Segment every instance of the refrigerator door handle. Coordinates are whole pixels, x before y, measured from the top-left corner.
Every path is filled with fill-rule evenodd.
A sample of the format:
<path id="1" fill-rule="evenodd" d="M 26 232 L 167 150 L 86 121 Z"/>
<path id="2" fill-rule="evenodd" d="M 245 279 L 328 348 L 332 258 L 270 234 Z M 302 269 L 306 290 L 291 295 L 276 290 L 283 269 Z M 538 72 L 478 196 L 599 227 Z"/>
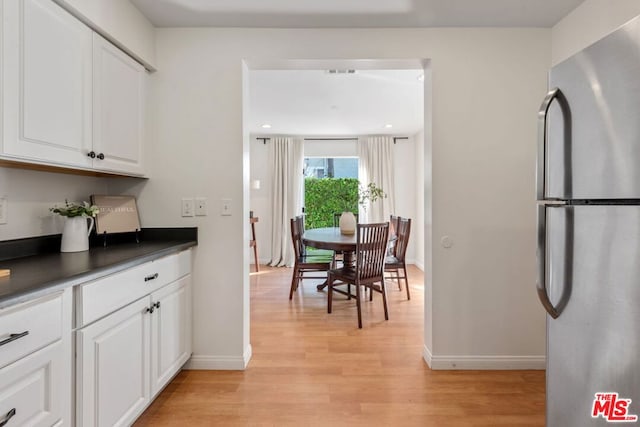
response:
<path id="1" fill-rule="evenodd" d="M 538 148 L 537 157 L 536 180 L 536 196 L 538 201 L 545 200 L 546 186 L 546 164 L 547 142 L 547 118 L 549 109 L 552 103 L 560 94 L 559 88 L 554 88 L 547 93 L 538 111 Z"/>
<path id="2" fill-rule="evenodd" d="M 536 285 L 538 296 L 543 306 L 550 316 L 555 320 L 559 315 L 559 313 L 550 300 L 547 290 L 546 283 L 546 205 L 538 205 L 537 214 L 537 233 L 538 231 L 537 241 L 538 245 L 537 250 L 537 260 L 538 264 L 537 273 L 537 281 Z"/>

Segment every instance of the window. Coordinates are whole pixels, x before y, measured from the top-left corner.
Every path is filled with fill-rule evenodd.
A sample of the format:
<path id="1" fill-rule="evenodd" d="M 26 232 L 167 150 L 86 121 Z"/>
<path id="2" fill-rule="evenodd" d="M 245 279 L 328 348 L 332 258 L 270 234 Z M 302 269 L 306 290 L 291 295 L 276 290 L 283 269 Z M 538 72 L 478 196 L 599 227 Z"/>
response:
<path id="1" fill-rule="evenodd" d="M 354 157 L 329 158 L 313 157 L 304 159 L 304 177 L 325 178 L 358 178 L 358 158 Z"/>
<path id="2" fill-rule="evenodd" d="M 333 214 L 345 211 L 358 212 L 358 157 L 309 157 L 304 159 L 304 200 L 306 221 L 305 228 L 333 227 Z"/>

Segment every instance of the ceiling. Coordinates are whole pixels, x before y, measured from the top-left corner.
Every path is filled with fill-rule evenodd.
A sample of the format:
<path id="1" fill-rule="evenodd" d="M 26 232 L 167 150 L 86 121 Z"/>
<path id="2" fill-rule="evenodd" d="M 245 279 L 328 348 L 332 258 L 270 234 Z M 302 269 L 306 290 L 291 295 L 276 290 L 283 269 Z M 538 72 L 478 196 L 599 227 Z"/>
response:
<path id="1" fill-rule="evenodd" d="M 434 27 L 551 27 L 585 0 L 131 0 L 156 27 L 193 27 L 200 26 L 223 27 L 318 28 Z M 357 73 L 332 75 L 323 70 L 251 70 L 251 88 L 250 131 L 256 135 L 289 134 L 315 136 L 340 136 L 370 134 L 411 135 L 423 128 L 423 83 L 417 80 L 420 70 L 363 70 L 355 67 Z M 271 124 L 270 130 L 260 127 L 266 123 Z M 385 128 L 385 124 L 391 124 L 393 128 Z"/>
<path id="2" fill-rule="evenodd" d="M 250 132 L 258 135 L 285 134 L 312 136 L 341 136 L 371 134 L 386 134 L 400 136 L 415 134 L 423 128 L 423 82 L 417 78 L 422 74 L 422 70 L 357 70 L 352 74 L 331 74 L 324 70 L 251 70 L 250 75 Z M 263 124 L 271 124 L 270 130 L 262 128 Z M 392 125 L 391 129 L 384 125 Z"/>
<path id="3" fill-rule="evenodd" d="M 131 0 L 156 27 L 189 27 L 204 26 L 229 27 L 309 28 L 438 27 L 551 27 L 585 0 L 267 0 Z"/>

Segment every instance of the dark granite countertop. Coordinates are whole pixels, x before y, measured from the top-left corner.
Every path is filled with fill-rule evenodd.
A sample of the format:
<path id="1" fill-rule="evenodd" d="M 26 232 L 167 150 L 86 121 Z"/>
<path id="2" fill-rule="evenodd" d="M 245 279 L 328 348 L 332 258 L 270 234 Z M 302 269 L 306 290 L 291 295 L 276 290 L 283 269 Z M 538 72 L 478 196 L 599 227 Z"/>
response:
<path id="1" fill-rule="evenodd" d="M 165 229 L 143 229 L 141 243 L 135 243 L 135 236 L 132 243 L 116 242 L 103 247 L 97 239 L 93 242 L 94 246 L 89 251 L 72 253 L 51 252 L 51 247 L 55 245 L 55 235 L 44 237 L 54 240 L 54 244 L 36 254 L 8 259 L 0 259 L 0 269 L 11 269 L 10 277 L 0 277 L 0 308 L 33 299 L 61 289 L 101 278 L 115 273 L 189 248 L 197 245 L 197 229 L 190 228 L 183 232 L 175 232 L 182 229 L 166 229 L 174 232 L 164 233 L 160 231 Z M 14 242 L 0 242 L 0 245 L 6 245 Z"/>

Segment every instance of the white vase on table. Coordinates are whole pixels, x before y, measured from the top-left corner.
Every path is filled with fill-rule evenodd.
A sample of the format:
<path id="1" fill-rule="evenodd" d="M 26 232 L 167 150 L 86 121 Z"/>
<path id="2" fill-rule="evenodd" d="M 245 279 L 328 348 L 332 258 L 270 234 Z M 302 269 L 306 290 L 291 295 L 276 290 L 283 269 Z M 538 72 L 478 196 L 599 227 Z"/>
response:
<path id="1" fill-rule="evenodd" d="M 91 217 L 75 216 L 77 217 L 66 217 L 62 235 L 61 246 L 60 252 L 76 252 L 87 251 L 89 248 L 89 241 L 88 237 L 92 230 L 94 225 L 94 219 Z M 87 219 L 90 219 L 90 225 L 87 230 Z"/>
<path id="2" fill-rule="evenodd" d="M 355 234 L 357 222 L 355 215 L 351 212 L 343 212 L 340 218 L 339 222 L 339 226 L 341 234 L 347 235 L 351 235 Z"/>

